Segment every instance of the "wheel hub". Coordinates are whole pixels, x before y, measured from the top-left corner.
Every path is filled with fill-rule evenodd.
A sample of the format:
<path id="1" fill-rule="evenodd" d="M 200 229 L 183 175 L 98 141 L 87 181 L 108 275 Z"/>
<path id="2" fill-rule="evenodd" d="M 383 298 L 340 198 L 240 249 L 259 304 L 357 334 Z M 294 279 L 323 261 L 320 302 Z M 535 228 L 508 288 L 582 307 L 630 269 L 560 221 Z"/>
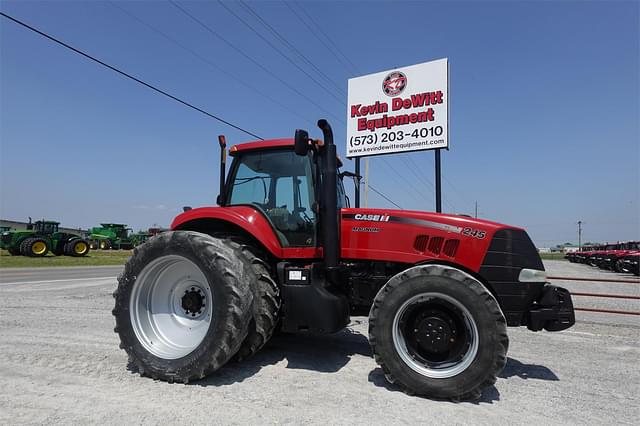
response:
<path id="1" fill-rule="evenodd" d="M 452 337 L 455 332 L 455 326 L 441 317 L 433 315 L 417 320 L 417 326 L 414 330 L 418 344 L 425 350 L 430 352 L 441 353 L 448 351 L 451 345 L 456 340 Z"/>
<path id="2" fill-rule="evenodd" d="M 185 290 L 184 294 L 181 300 L 181 305 L 185 312 L 185 314 L 195 317 L 201 314 L 206 305 L 205 304 L 205 297 L 201 289 L 194 287 L 190 287 L 190 289 Z"/>

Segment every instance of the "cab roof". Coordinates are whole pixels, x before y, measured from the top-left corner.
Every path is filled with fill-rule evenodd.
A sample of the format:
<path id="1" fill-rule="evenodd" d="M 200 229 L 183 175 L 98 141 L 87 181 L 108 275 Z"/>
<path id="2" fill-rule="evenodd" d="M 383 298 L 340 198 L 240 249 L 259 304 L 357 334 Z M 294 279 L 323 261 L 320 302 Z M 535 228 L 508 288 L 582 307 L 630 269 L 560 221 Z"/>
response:
<path id="1" fill-rule="evenodd" d="M 235 155 L 247 151 L 262 150 L 266 149 L 294 147 L 294 138 L 285 138 L 283 139 L 274 139 L 250 142 L 234 145 L 230 149 L 230 155 L 234 156 Z"/>
<path id="2" fill-rule="evenodd" d="M 36 224 L 39 223 L 50 224 L 54 224 L 59 225 L 60 223 L 61 222 L 46 220 L 39 220 L 35 222 Z"/>
<path id="3" fill-rule="evenodd" d="M 234 145 L 230 148 L 229 155 L 234 156 L 246 152 L 279 148 L 289 148 L 293 149 L 296 141 L 292 138 L 283 138 L 281 139 L 274 139 L 250 142 Z M 343 167 L 342 159 L 337 155 L 338 167 Z"/>

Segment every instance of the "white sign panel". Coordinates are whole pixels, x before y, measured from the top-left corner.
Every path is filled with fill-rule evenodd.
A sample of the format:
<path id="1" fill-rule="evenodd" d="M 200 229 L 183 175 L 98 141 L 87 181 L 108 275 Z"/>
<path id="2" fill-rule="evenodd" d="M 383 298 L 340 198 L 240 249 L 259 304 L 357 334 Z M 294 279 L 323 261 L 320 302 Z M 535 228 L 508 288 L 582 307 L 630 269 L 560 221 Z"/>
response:
<path id="1" fill-rule="evenodd" d="M 348 80 L 347 143 L 347 158 L 442 148 L 448 148 L 448 60 L 447 58 L 355 78 Z"/>

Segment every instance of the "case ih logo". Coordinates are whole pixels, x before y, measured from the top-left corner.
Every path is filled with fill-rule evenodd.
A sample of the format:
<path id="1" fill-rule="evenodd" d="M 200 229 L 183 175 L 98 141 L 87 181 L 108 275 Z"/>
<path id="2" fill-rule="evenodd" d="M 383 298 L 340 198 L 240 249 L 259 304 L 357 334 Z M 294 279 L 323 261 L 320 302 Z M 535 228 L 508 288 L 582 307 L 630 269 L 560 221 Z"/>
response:
<path id="1" fill-rule="evenodd" d="M 388 222 L 390 218 L 390 216 L 385 214 L 381 215 L 377 214 L 355 214 L 354 219 L 356 220 L 369 221 L 373 221 Z"/>
<path id="2" fill-rule="evenodd" d="M 403 73 L 398 71 L 394 71 L 387 75 L 383 81 L 382 89 L 385 94 L 389 96 L 395 96 L 401 93 L 405 88 L 407 84 L 407 78 Z"/>

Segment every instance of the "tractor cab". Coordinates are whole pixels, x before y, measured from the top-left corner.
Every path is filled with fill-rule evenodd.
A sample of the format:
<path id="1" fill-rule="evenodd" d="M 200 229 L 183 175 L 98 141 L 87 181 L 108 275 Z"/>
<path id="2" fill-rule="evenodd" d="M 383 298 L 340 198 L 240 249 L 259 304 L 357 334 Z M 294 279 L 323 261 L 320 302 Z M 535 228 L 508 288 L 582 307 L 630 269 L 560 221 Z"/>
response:
<path id="1" fill-rule="evenodd" d="M 266 141 L 262 143 L 266 149 L 239 149 L 235 146 L 231 151 L 234 159 L 226 186 L 225 206 L 250 206 L 260 211 L 269 221 L 275 231 L 283 247 L 314 247 L 317 243 L 321 177 L 318 163 L 319 157 L 311 150 L 302 156 L 295 153 L 289 139 L 286 146 L 279 149 L 272 149 L 280 141 Z M 337 179 L 338 206 L 344 208 L 347 204 L 342 179 Z"/>
<path id="2" fill-rule="evenodd" d="M 35 222 L 34 226 L 34 230 L 39 234 L 43 234 L 48 235 L 53 234 L 58 232 L 59 228 L 59 222 L 51 221 L 40 220 Z"/>

